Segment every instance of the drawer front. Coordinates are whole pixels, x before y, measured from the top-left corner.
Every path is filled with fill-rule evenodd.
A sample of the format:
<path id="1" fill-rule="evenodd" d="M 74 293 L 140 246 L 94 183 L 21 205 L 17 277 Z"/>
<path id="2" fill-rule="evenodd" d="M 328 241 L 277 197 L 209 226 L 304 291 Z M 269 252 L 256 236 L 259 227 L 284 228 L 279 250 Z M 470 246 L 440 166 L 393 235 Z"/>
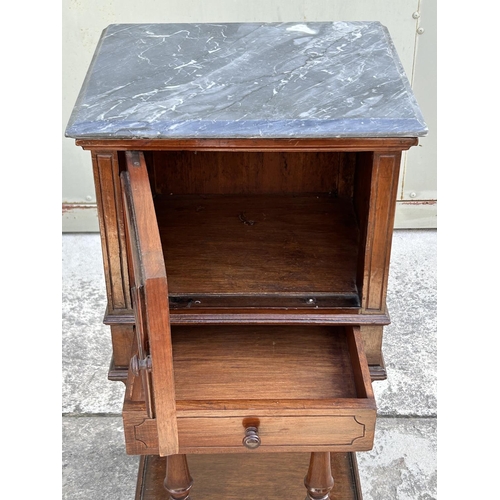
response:
<path id="1" fill-rule="evenodd" d="M 290 451 L 307 449 L 311 451 L 323 449 L 342 451 L 362 451 L 372 449 L 375 420 L 375 415 L 368 414 L 363 416 L 355 415 L 340 415 L 288 416 L 276 416 L 251 419 L 258 422 L 257 433 L 260 443 L 258 447 L 251 449 L 245 446 L 243 442 L 249 419 L 244 419 L 240 417 L 194 418 L 178 418 L 179 446 L 182 453 L 195 452 L 201 453 L 218 451 L 223 452 Z"/>

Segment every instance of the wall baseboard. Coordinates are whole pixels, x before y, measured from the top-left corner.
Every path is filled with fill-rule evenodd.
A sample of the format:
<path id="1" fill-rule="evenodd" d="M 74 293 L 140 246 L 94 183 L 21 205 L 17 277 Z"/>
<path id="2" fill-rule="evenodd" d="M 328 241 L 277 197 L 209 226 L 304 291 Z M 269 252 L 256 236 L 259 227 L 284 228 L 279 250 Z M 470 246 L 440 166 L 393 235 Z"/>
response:
<path id="1" fill-rule="evenodd" d="M 398 201 L 396 205 L 395 223 L 393 228 L 400 229 L 437 229 L 437 201 L 433 200 L 428 201 Z"/>
<path id="2" fill-rule="evenodd" d="M 62 203 L 62 233 L 83 232 L 99 232 L 99 227 L 97 211 L 97 204 L 84 204 Z"/>
<path id="3" fill-rule="evenodd" d="M 399 201 L 396 206 L 395 225 L 395 229 L 437 229 L 437 201 Z M 99 232 L 99 228 L 96 204 L 86 204 L 66 203 L 62 205 L 62 233 L 83 232 Z"/>

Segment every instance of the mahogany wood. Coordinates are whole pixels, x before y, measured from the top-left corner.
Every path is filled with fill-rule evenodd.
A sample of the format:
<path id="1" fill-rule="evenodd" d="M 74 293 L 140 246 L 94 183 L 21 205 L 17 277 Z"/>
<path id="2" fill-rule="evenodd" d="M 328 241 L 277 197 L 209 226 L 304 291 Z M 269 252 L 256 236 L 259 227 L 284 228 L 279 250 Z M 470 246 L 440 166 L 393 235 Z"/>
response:
<path id="1" fill-rule="evenodd" d="M 328 500 L 329 494 L 335 482 L 331 471 L 330 452 L 324 452 L 322 453 L 311 453 L 308 472 L 304 480 L 307 491 L 307 495 L 306 500 Z"/>
<path id="2" fill-rule="evenodd" d="M 99 222 L 103 260 L 103 264 L 107 296 L 107 309 L 106 316 L 110 315 L 133 316 L 129 290 L 127 262 L 127 255 L 124 250 L 125 244 L 121 190 L 119 178 L 119 166 L 118 155 L 116 151 L 97 152 L 93 151 L 92 156 L 93 171 Z M 130 356 L 131 343 L 133 335 L 132 328 L 124 323 L 111 326 L 111 335 L 113 351 L 113 357 L 108 376 L 110 380 L 125 380 Z"/>
<path id="3" fill-rule="evenodd" d="M 356 282 L 357 246 L 357 227 L 350 201 L 322 194 L 306 196 L 283 195 L 229 196 L 159 196 L 155 198 L 155 206 L 169 279 L 169 287 L 172 307 L 198 309 L 224 307 L 297 307 L 313 309 L 320 307 L 360 307 Z"/>
<path id="4" fill-rule="evenodd" d="M 353 377 L 356 389 L 357 396 L 360 397 L 374 400 L 374 395 L 370 379 L 370 374 L 369 370 L 363 342 L 361 336 L 359 327 L 353 327 L 352 331 L 348 328 L 346 329 L 348 333 L 346 337 L 350 355 L 351 365 L 356 368 L 353 371 Z"/>
<path id="5" fill-rule="evenodd" d="M 184 140 L 76 141 L 83 147 L 92 150 L 108 298 L 106 322 L 112 326 L 115 373 L 126 370 L 127 360 L 135 350 L 141 359 L 152 356 L 153 373 L 128 374 L 123 414 L 127 453 L 171 455 L 172 461 L 165 483 L 173 500 L 188 499 L 192 482 L 183 453 L 220 455 L 229 451 L 243 457 L 258 453 L 260 462 L 271 452 L 312 450 L 306 482 L 309 500 L 327 499 L 331 481 L 329 453 L 371 449 L 376 413 L 370 378 L 383 378 L 382 328 L 389 320 L 385 305 L 391 241 L 401 151 L 417 144 L 417 139 L 363 139 L 297 140 Z M 247 419 L 258 419 L 259 448 L 249 449 L 242 444 Z M 133 327 L 136 331 L 137 346 L 131 344 Z M 143 462 L 144 480 L 149 469 Z"/>
<path id="6" fill-rule="evenodd" d="M 145 289 L 144 286 L 134 287 L 131 288 L 132 301 L 137 320 L 135 326 L 136 336 L 134 344 L 134 358 L 138 358 L 141 362 L 145 362 L 149 355 L 147 347 L 149 342 L 148 333 L 145 323 L 148 313 L 146 309 Z M 148 370 L 144 369 L 140 371 L 141 384 L 135 384 L 142 388 L 142 394 L 145 404 L 146 412 L 149 418 L 154 418 L 153 394 L 154 390 L 152 386 L 152 377 Z M 130 369 L 134 372 L 131 362 Z M 131 282 L 136 283 L 135 278 Z M 135 267 L 131 265 L 131 270 Z"/>
<path id="7" fill-rule="evenodd" d="M 108 379 L 112 381 L 120 381 L 126 384 L 127 378 L 127 371 L 126 367 L 119 366 L 117 367 L 114 363 L 114 359 L 112 356 L 110 363 L 108 374 Z M 378 356 L 381 360 L 380 364 L 377 363 L 369 365 L 370 378 L 372 382 L 379 380 L 385 380 L 386 376 L 385 363 L 382 356 Z"/>
<path id="8" fill-rule="evenodd" d="M 125 150 L 143 150 L 151 167 L 157 165 L 156 173 L 175 167 L 171 158 L 181 158 L 184 165 L 191 154 L 190 165 L 197 154 L 206 161 L 210 153 L 215 160 L 206 164 L 207 172 L 217 163 L 222 169 L 222 160 L 232 155 L 244 155 L 236 163 L 251 164 L 249 158 L 264 157 L 267 167 L 273 165 L 270 181 L 260 169 L 262 188 L 267 189 L 264 182 L 270 182 L 276 187 L 276 179 L 282 175 L 277 165 L 282 165 L 291 158 L 300 158 L 308 164 L 307 170 L 292 160 L 294 174 L 288 180 L 287 189 L 296 189 L 300 170 L 303 180 L 314 183 L 317 179 L 330 180 L 338 187 L 338 192 L 349 197 L 353 191 L 353 205 L 360 234 L 356 286 L 362 297 L 364 309 L 360 311 L 342 309 L 339 304 L 332 311 L 295 308 L 286 311 L 255 307 L 251 314 L 235 307 L 223 310 L 211 307 L 208 314 L 201 315 L 199 310 L 187 309 L 173 310 L 172 324 L 197 324 L 201 321 L 231 323 L 245 322 L 270 324 L 329 323 L 372 325 L 384 325 L 390 321 L 385 308 L 385 298 L 392 226 L 396 179 L 394 174 L 399 168 L 400 152 L 418 143 L 417 138 L 361 138 L 353 139 L 197 140 L 77 140 L 77 144 L 92 151 L 108 301 L 105 323 L 113 325 L 112 332 L 114 362 L 110 371 L 110 379 L 121 380 L 125 378 L 123 361 L 129 354 L 130 335 L 113 327 L 133 323 L 129 293 L 127 264 L 120 190 L 119 171 L 125 169 Z M 373 379 L 386 378 L 381 350 L 382 329 L 364 329 L 363 333 Z M 388 206 L 377 208 L 377 201 L 387 198 L 387 184 L 392 184 Z M 331 159 L 332 171 L 325 168 L 329 154 Z M 265 160 L 265 155 L 271 155 L 275 160 Z M 239 183 L 239 176 L 233 176 L 235 183 Z M 387 177 L 387 173 L 393 174 L 392 181 Z M 320 159 L 316 165 L 312 158 Z M 260 170 L 250 166 L 255 173 Z M 356 176 L 352 182 L 353 168 Z M 230 183 L 231 175 L 225 180 Z M 234 168 L 226 166 L 229 172 Z M 225 189 L 231 190 L 229 183 Z M 340 165 L 345 166 L 341 173 Z"/>
<path id="9" fill-rule="evenodd" d="M 344 309 L 340 308 L 330 309 L 321 309 L 310 306 L 306 308 L 283 309 L 235 308 L 212 308 L 204 310 L 198 310 L 189 308 L 179 309 L 171 307 L 170 314 L 171 325 L 226 324 L 260 324 L 269 325 L 273 324 L 286 325 L 296 325 L 300 324 L 317 325 L 377 325 L 381 326 L 390 324 L 390 319 L 387 312 L 362 316 L 357 308 Z M 122 315 L 105 316 L 105 325 L 132 325 L 136 322 L 132 312 Z"/>
<path id="10" fill-rule="evenodd" d="M 125 242 L 123 212 L 119 174 L 118 155 L 116 151 L 102 151 L 98 152 L 92 151 L 92 158 L 94 178 L 103 256 L 103 263 L 109 312 L 131 310 L 132 306 L 129 291 L 127 260 L 125 249 Z"/>
<path id="11" fill-rule="evenodd" d="M 258 400 L 358 398 L 354 381 L 354 371 L 347 339 L 343 328 L 327 327 L 265 326 L 245 326 L 234 327 L 228 326 L 180 327 L 172 328 L 174 371 L 176 378 L 176 400 L 210 401 L 238 399 Z M 314 363 L 314 370 L 309 365 L 308 360 Z"/>
<path id="12" fill-rule="evenodd" d="M 326 151 L 339 151 L 343 152 L 364 151 L 400 151 L 408 149 L 418 143 L 418 138 L 412 137 L 403 137 L 401 138 L 335 138 L 313 139 L 77 139 L 75 144 L 85 149 L 110 151 L 124 151 L 128 150 L 137 151 L 195 151 L 199 150 L 212 151 L 276 151 L 280 152 L 289 151 L 311 151 L 315 152 Z"/>
<path id="13" fill-rule="evenodd" d="M 175 405 L 175 392 L 170 333 L 167 280 L 164 263 L 146 167 L 143 155 L 139 153 L 127 152 L 127 170 L 121 174 L 122 180 L 123 200 L 126 218 L 126 235 L 128 243 L 129 253 L 130 276 L 133 284 L 135 302 L 134 306 L 139 354 L 150 354 L 152 361 L 152 373 L 153 403 L 158 433 L 158 446 L 160 455 L 169 455 L 178 453 L 177 423 Z M 147 392 L 150 387 L 143 387 Z"/>
<path id="14" fill-rule="evenodd" d="M 384 364 L 382 353 L 383 326 L 374 324 L 360 324 L 360 329 L 365 351 L 367 357 L 368 365 L 371 367 L 379 366 L 383 368 Z M 373 373 L 372 378 L 373 380 Z"/>
<path id="15" fill-rule="evenodd" d="M 193 485 L 193 480 L 189 472 L 186 455 L 174 455 L 168 456 L 166 460 L 166 476 L 164 482 L 164 487 L 170 495 L 170 500 L 189 500 L 189 493 Z"/>
<path id="16" fill-rule="evenodd" d="M 331 307 L 327 307 L 324 296 L 314 297 L 315 303 L 302 307 L 303 296 L 252 294 L 253 308 L 239 306 L 249 301 L 240 295 L 224 297 L 227 307 L 220 307 L 219 298 L 213 294 L 172 296 L 172 324 L 226 323 L 279 324 L 336 324 L 383 325 L 389 322 L 385 303 L 395 191 L 400 152 L 417 143 L 416 138 L 386 139 L 367 138 L 352 140 L 340 139 L 318 140 L 260 140 L 114 141 L 76 141 L 81 145 L 92 149 L 103 247 L 108 305 L 105 322 L 114 326 L 133 324 L 129 293 L 123 221 L 118 173 L 125 168 L 125 149 L 143 148 L 153 174 L 151 180 L 155 188 L 169 192 L 168 184 L 185 191 L 190 186 L 202 191 L 214 188 L 229 192 L 242 184 L 240 178 L 249 179 L 244 176 L 230 174 L 248 167 L 258 178 L 255 190 L 277 192 L 299 190 L 300 180 L 312 188 L 325 182 L 323 196 L 329 191 L 352 199 L 359 239 L 356 250 L 358 259 L 354 273 L 356 294 L 331 294 L 327 297 Z M 381 350 L 382 331 L 381 327 L 362 330 L 374 380 L 386 377 Z M 126 340 L 131 336 L 112 328 L 115 367 L 109 377 L 123 380 L 125 367 L 122 362 L 131 352 Z M 257 225 L 244 223 L 255 219 L 243 212 L 238 214 L 238 221 L 245 230 L 255 230 Z M 352 305 L 360 294 L 364 309 Z M 207 308 L 203 309 L 196 303 L 202 299 Z M 391 198 L 386 203 L 388 186 Z M 282 175 L 286 164 L 289 174 Z M 186 177 L 186 169 L 194 175 Z M 237 165 L 230 165 L 229 158 Z"/>
<path id="17" fill-rule="evenodd" d="M 193 498 L 201 500 L 261 500 L 266 498 L 287 499 L 303 499 L 305 495 L 304 486 L 304 476 L 307 471 L 310 458 L 310 453 L 284 453 L 280 454 L 262 454 L 256 457 L 249 454 L 239 455 L 230 454 L 208 455 L 193 455 L 188 458 L 190 473 L 195 479 L 191 492 Z M 355 453 L 331 453 L 331 470 L 335 482 L 330 494 L 330 500 L 362 500 Z M 154 456 L 142 456 L 140 462 L 135 500 L 158 500 L 166 497 L 163 485 L 166 458 Z"/>
<path id="18" fill-rule="evenodd" d="M 114 370 L 127 370 L 131 356 L 131 347 L 134 334 L 133 325 L 127 324 L 117 324 L 110 327 L 111 331 L 112 347 L 114 355 Z"/>
<path id="19" fill-rule="evenodd" d="M 248 450 L 242 443 L 245 433 L 242 417 L 225 417 L 221 416 L 206 418 L 199 417 L 179 418 L 178 422 L 179 434 L 179 449 L 188 454 L 203 453 L 248 453 L 257 454 L 275 452 L 300 451 L 367 451 L 373 446 L 371 427 L 374 421 L 366 411 L 359 410 L 348 416 L 346 409 L 340 415 L 296 416 L 282 416 L 278 414 L 273 416 L 263 417 L 256 408 L 253 413 L 259 416 L 260 424 L 258 434 L 261 440 L 260 447 Z M 246 415 L 253 414 L 247 410 Z"/>
<path id="20" fill-rule="evenodd" d="M 363 244 L 359 251 L 360 261 L 360 269 L 358 273 L 358 287 L 361 291 L 362 307 L 365 313 L 380 312 L 385 306 L 391 245 L 401 156 L 401 152 L 379 152 L 375 153 L 360 155 L 358 176 L 364 192 L 359 196 L 359 218 L 363 219 L 361 240 Z"/>
<path id="21" fill-rule="evenodd" d="M 172 329 L 179 449 L 181 453 L 251 453 L 310 450 L 323 451 L 358 451 L 370 449 L 373 443 L 376 409 L 366 360 L 358 327 L 250 327 L 205 326 L 201 327 L 176 327 Z M 129 373 L 123 413 L 127 452 L 133 454 L 155 454 L 159 448 L 155 420 L 148 417 L 142 387 L 138 378 Z M 258 418 L 261 447 L 250 451 L 242 445 L 247 418 Z M 308 359 L 313 360 L 315 369 L 311 370 Z"/>
<path id="22" fill-rule="evenodd" d="M 355 164 L 356 153 L 334 152 L 270 152 L 156 151 L 151 153 L 151 159 L 148 165 L 155 193 L 168 195 L 197 194 L 241 195 L 260 194 L 280 194 L 329 193 L 335 196 L 351 197 Z"/>

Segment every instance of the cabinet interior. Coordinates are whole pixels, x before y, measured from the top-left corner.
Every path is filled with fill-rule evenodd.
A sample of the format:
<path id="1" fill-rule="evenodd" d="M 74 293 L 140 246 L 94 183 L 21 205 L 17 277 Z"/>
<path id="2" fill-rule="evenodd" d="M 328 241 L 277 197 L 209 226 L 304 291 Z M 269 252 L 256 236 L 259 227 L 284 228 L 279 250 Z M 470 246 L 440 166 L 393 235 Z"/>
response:
<path id="1" fill-rule="evenodd" d="M 359 269 L 366 199 L 363 187 L 358 185 L 359 153 L 330 152 L 152 151 L 145 154 L 166 265 L 171 310 L 198 310 L 224 308 L 251 309 L 310 309 L 359 308 L 361 273 Z"/>

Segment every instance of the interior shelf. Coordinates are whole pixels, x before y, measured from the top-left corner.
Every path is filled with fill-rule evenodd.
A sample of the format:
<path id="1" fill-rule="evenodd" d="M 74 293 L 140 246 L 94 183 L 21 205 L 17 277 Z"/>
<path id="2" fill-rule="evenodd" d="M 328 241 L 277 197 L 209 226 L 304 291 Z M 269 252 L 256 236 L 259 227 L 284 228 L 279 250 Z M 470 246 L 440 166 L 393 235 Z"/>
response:
<path id="1" fill-rule="evenodd" d="M 200 195 L 155 195 L 155 206 L 168 276 L 170 304 L 173 312 L 180 309 L 231 308 L 359 308 L 359 298 L 356 282 L 356 274 L 358 259 L 358 229 L 351 199 L 336 197 L 326 193 L 312 194 Z"/>

